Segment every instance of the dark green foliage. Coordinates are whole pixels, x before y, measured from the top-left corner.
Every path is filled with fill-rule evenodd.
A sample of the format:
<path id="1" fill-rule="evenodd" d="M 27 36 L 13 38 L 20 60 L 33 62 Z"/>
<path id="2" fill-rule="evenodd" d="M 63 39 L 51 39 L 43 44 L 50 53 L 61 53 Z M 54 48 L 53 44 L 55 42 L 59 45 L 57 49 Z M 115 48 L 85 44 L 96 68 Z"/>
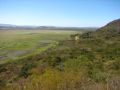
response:
<path id="1" fill-rule="evenodd" d="M 36 66 L 33 64 L 25 64 L 21 69 L 19 75 L 19 76 L 23 76 L 23 77 L 27 78 L 30 73 L 28 72 L 34 67 Z"/>
<path id="2" fill-rule="evenodd" d="M 60 64 L 62 60 L 61 57 L 53 57 L 49 62 L 50 66 L 53 66 L 54 67 Z"/>
<path id="3" fill-rule="evenodd" d="M 5 86 L 6 82 L 4 80 L 0 80 L 0 87 L 1 87 Z"/>
<path id="4" fill-rule="evenodd" d="M 90 38 L 94 37 L 93 36 L 91 31 L 84 33 L 80 36 L 84 39 L 89 38 Z"/>
<path id="5" fill-rule="evenodd" d="M 120 70 L 120 60 L 117 60 L 113 62 L 110 66 L 111 69 L 116 70 Z"/>
<path id="6" fill-rule="evenodd" d="M 0 73 L 1 73 L 6 71 L 6 68 L 2 65 L 0 65 Z"/>

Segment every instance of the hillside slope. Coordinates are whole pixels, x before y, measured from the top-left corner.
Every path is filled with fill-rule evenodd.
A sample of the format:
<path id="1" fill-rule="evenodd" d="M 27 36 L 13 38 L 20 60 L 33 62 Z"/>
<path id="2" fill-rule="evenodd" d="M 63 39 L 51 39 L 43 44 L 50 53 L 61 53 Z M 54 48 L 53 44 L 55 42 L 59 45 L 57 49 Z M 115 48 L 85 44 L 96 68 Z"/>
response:
<path id="1" fill-rule="evenodd" d="M 0 89 L 3 90 L 56 90 L 120 90 L 120 47 L 119 24 L 118 24 L 120 20 L 116 20 L 112 22 L 94 32 L 90 32 L 80 35 L 80 39 L 76 41 L 77 40 L 67 40 L 59 42 L 57 46 L 52 48 L 50 48 L 46 51 L 42 53 L 21 59 L 13 62 L 9 62 L 5 64 L 0 65 Z"/>
<path id="2" fill-rule="evenodd" d="M 120 36 L 120 19 L 116 19 L 118 20 L 115 20 L 109 23 L 103 27 L 99 29 L 95 32 L 98 32 L 94 34 L 98 35 L 98 37 L 103 37 L 107 39 L 108 39 Z"/>

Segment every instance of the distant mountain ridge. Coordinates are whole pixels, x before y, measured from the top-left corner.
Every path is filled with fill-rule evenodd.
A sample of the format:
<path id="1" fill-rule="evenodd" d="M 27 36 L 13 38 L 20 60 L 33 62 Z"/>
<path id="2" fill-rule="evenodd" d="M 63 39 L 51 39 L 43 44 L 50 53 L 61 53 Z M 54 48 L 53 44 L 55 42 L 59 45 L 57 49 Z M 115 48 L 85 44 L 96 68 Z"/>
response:
<path id="1" fill-rule="evenodd" d="M 86 29 L 84 30 L 89 29 L 87 30 L 91 29 L 89 30 L 95 30 L 98 28 L 96 27 L 65 27 L 51 26 L 39 26 L 25 25 L 21 26 L 17 25 L 7 24 L 0 24 L 0 30 L 6 30 L 11 29 L 15 30 L 13 29 L 17 30 L 15 29 L 24 30 L 32 30 L 37 29 L 50 30 L 57 30 L 58 29 L 63 30 L 67 29 L 65 30 L 73 30 L 76 29 L 74 30 L 84 29 L 82 30 Z"/>
<path id="2" fill-rule="evenodd" d="M 9 24 L 0 24 L 0 28 L 1 30 L 12 29 L 34 29 L 38 27 L 36 26 L 21 26 Z"/>

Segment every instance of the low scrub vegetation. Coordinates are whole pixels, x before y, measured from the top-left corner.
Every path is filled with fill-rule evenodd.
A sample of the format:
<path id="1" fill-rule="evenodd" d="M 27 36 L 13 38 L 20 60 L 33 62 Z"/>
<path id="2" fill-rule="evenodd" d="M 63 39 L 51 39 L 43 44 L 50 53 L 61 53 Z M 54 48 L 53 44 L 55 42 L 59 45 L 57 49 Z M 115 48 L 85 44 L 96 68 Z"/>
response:
<path id="1" fill-rule="evenodd" d="M 98 32 L 87 32 L 89 33 L 81 34 L 76 34 L 75 36 L 78 35 L 79 39 L 77 40 L 73 39 L 74 35 L 73 35 L 71 40 L 63 40 L 58 42 L 60 43 L 57 43 L 55 48 L 50 48 L 43 52 L 39 53 L 36 54 L 29 57 L 26 57 L 16 61 L 6 63 L 1 65 L 0 68 L 0 89 L 3 90 L 120 90 L 120 44 L 118 36 L 115 37 L 118 39 L 113 38 L 109 38 L 107 41 L 105 36 L 97 37 Z"/>

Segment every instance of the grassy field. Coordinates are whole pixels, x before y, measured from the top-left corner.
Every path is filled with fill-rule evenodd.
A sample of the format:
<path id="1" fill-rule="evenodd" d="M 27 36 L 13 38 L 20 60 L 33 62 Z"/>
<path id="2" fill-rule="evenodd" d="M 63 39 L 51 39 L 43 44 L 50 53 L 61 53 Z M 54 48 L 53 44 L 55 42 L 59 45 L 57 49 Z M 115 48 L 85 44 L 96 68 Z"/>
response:
<path id="1" fill-rule="evenodd" d="M 31 54 L 39 53 L 51 47 L 54 47 L 57 43 L 58 41 L 62 40 L 69 39 L 70 34 L 81 33 L 81 31 L 77 31 L 61 30 L 63 31 L 59 30 L 0 30 L 0 61 L 1 63 L 6 61 L 7 60 L 17 59 L 20 58 L 24 57 L 28 55 L 33 55 Z"/>

